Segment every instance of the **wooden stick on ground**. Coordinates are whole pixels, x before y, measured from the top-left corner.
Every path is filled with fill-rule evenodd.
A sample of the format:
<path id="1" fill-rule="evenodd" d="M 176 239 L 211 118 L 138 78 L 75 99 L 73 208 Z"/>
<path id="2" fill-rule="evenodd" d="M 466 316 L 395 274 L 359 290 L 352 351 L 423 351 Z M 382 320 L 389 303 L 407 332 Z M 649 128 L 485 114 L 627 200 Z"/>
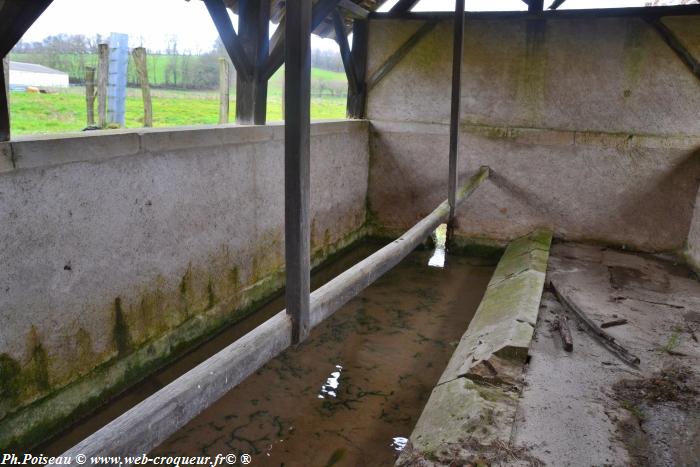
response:
<path id="1" fill-rule="evenodd" d="M 627 324 L 629 320 L 625 319 L 617 319 L 611 321 L 605 322 L 601 324 L 601 328 L 605 328 L 617 326 Z"/>
<path id="2" fill-rule="evenodd" d="M 586 326 L 590 334 L 612 353 L 616 355 L 621 360 L 631 366 L 636 367 L 640 364 L 640 359 L 632 354 L 625 348 L 618 343 L 613 337 L 603 330 L 597 325 L 571 300 L 570 295 L 556 285 L 554 280 L 551 280 L 551 286 L 561 303 L 574 313 Z"/>
<path id="3" fill-rule="evenodd" d="M 558 319 L 558 326 L 559 332 L 561 336 L 563 345 L 565 351 L 570 352 L 573 350 L 573 343 L 570 330 L 568 326 L 568 321 L 566 317 L 560 316 Z"/>

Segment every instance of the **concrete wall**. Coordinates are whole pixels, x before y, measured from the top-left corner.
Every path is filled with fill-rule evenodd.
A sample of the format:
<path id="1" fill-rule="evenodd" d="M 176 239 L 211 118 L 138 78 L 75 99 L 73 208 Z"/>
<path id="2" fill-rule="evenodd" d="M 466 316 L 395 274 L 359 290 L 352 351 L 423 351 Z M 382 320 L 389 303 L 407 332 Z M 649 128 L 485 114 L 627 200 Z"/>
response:
<path id="1" fill-rule="evenodd" d="M 247 312 L 255 301 L 265 298 L 282 286 L 284 254 L 283 125 L 260 127 L 206 127 L 171 130 L 130 131 L 22 140 L 0 144 L 0 374 L 0 450 L 10 444 L 27 444 L 41 438 L 49 426 L 84 403 L 99 401 L 105 394 L 134 380 L 181 348 Z M 363 235 L 368 175 L 368 124 L 362 120 L 312 123 L 311 132 L 312 248 L 316 262 Z M 17 409 L 38 400 L 29 411 Z"/>
<path id="2" fill-rule="evenodd" d="M 696 199 L 694 212 L 688 237 L 686 248 L 686 258 L 689 263 L 695 270 L 700 275 L 700 191 L 699 191 Z"/>
<path id="3" fill-rule="evenodd" d="M 652 28 L 639 18 L 534 19 L 475 19 L 467 21 L 462 72 L 461 132 L 459 166 L 460 177 L 471 175 L 482 165 L 490 165 L 493 177 L 459 210 L 457 231 L 460 236 L 510 240 L 540 226 L 553 229 L 556 236 L 574 240 L 611 243 L 646 250 L 683 250 L 688 234 L 700 173 L 700 83 Z M 451 21 L 442 22 L 368 94 L 368 114 L 371 121 L 371 170 L 369 199 L 373 220 L 384 229 L 399 230 L 408 227 L 446 197 L 452 36 Z M 416 21 L 375 20 L 370 23 L 369 75 L 373 72 L 423 23 Z M 664 18 L 688 48 L 700 57 L 700 17 Z"/>

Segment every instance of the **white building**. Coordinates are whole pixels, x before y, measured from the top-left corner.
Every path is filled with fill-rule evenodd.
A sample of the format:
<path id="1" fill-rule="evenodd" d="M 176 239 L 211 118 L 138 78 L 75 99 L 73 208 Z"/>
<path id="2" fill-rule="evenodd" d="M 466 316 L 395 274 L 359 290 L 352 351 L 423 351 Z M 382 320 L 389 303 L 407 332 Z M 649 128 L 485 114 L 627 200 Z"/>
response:
<path id="1" fill-rule="evenodd" d="M 69 87 L 69 74 L 54 69 L 40 65 L 22 62 L 10 61 L 9 72 L 9 83 L 11 88 L 31 86 L 38 87 Z"/>

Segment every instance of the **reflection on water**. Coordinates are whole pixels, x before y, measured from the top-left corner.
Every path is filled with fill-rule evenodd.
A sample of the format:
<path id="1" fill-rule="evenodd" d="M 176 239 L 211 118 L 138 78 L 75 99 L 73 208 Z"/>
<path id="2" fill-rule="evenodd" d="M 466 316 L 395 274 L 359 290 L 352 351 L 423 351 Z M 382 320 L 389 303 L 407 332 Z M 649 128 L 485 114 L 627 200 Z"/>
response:
<path id="1" fill-rule="evenodd" d="M 404 437 L 394 437 L 392 441 L 391 446 L 396 452 L 398 452 L 402 451 L 408 442 L 408 438 Z"/>
<path id="2" fill-rule="evenodd" d="M 328 396 L 333 398 L 337 397 L 337 390 L 339 385 L 339 381 L 342 369 L 342 365 L 336 365 L 336 371 L 331 372 L 325 383 L 322 387 L 318 397 L 322 399 Z"/>
<path id="3" fill-rule="evenodd" d="M 354 466 L 389 465 L 403 447 L 434 385 L 473 315 L 492 272 L 492 267 L 471 266 L 466 258 L 450 257 L 448 267 L 441 269 L 427 267 L 430 252 L 417 251 L 312 331 L 307 341 L 282 353 L 177 432 L 152 454 L 206 455 L 247 453 L 253 455 L 253 465 L 290 466 L 343 465 Z"/>
<path id="4" fill-rule="evenodd" d="M 436 230 L 434 234 L 435 249 L 433 254 L 429 260 L 428 265 L 434 267 L 443 268 L 445 264 L 446 244 L 446 240 L 447 224 L 441 224 Z"/>

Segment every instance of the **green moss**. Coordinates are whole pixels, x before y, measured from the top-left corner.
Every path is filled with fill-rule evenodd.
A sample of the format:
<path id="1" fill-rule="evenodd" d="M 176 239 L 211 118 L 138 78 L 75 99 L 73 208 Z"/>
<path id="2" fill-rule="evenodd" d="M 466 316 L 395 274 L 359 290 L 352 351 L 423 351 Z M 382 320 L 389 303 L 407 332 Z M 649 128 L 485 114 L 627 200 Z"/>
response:
<path id="1" fill-rule="evenodd" d="M 248 316 L 281 293 L 284 285 L 284 272 L 279 255 L 270 255 L 270 250 L 279 239 L 273 236 L 260 244 L 253 262 L 257 265 L 252 277 L 261 277 L 258 281 L 242 284 L 238 267 L 231 267 L 226 251 L 221 258 L 211 258 L 212 263 L 220 267 L 221 275 L 208 276 L 190 267 L 178 284 L 168 294 L 165 279 L 158 278 L 136 303 L 127 309 L 123 299 L 119 296 L 109 308 L 114 317 L 113 340 L 118 354 L 95 355 L 91 362 L 103 360 L 97 367 L 86 367 L 86 374 L 47 394 L 22 407 L 13 406 L 14 412 L 0 420 L 0 451 L 26 450 L 46 439 L 69 424 L 74 423 L 109 399 L 228 327 Z M 3 379 L 1 389 L 12 392 L 27 386 L 29 379 L 32 387 L 45 387 L 48 380 L 47 357 L 34 330 L 29 343 L 33 355 L 29 373 L 18 377 Z M 367 235 L 363 226 L 339 240 L 315 251 L 312 256 L 312 266 L 319 267 Z M 176 314 L 181 306 L 183 293 L 192 299 L 192 314 L 170 329 L 164 316 Z M 89 334 L 79 329 L 76 338 L 81 354 L 88 356 L 93 352 Z M 16 374 L 19 364 L 6 356 L 0 356 L 0 371 L 7 375 Z M 140 340 L 133 338 L 138 327 L 142 327 Z M 209 277 L 205 282 L 197 282 L 196 277 Z"/>
<path id="2" fill-rule="evenodd" d="M 489 264 L 497 264 L 505 250 L 505 245 L 499 242 L 485 238 L 471 237 L 462 237 L 455 234 L 447 246 L 449 252 L 452 254 L 482 259 Z"/>
<path id="3" fill-rule="evenodd" d="M 131 339 L 122 307 L 121 297 L 117 297 L 114 302 L 114 315 L 113 338 L 115 347 L 119 356 L 121 357 L 129 353 L 131 346 Z"/>
<path id="4" fill-rule="evenodd" d="M 625 87 L 628 92 L 625 97 L 629 96 L 639 83 L 645 59 L 645 50 L 643 44 L 646 31 L 646 26 L 642 20 L 637 18 L 627 19 L 624 47 L 624 61 Z"/>
<path id="5" fill-rule="evenodd" d="M 522 57 L 518 72 L 516 89 L 518 101 L 527 114 L 528 120 L 537 122 L 541 117 L 544 104 L 546 88 L 546 50 L 544 46 L 546 33 L 546 22 L 541 20 L 531 20 L 526 22 L 525 47 L 525 52 Z"/>
<path id="6" fill-rule="evenodd" d="M 213 284 L 211 278 L 210 278 L 207 285 L 207 297 L 208 301 L 207 305 L 207 309 L 213 308 L 217 302 L 216 297 L 214 293 L 214 289 Z"/>
<path id="7" fill-rule="evenodd" d="M 14 401 L 20 394 L 20 379 L 21 367 L 19 363 L 4 352 L 3 354 L 0 354 L 0 400 L 2 403 L 0 406 L 0 414 L 2 414 L 5 403 Z"/>
<path id="8" fill-rule="evenodd" d="M 48 363 L 48 357 L 39 338 L 36 328 L 32 325 L 30 333 L 30 342 L 29 340 L 31 360 L 24 373 L 25 384 L 33 384 L 38 392 L 42 392 L 48 390 L 50 386 L 49 382 Z"/>

